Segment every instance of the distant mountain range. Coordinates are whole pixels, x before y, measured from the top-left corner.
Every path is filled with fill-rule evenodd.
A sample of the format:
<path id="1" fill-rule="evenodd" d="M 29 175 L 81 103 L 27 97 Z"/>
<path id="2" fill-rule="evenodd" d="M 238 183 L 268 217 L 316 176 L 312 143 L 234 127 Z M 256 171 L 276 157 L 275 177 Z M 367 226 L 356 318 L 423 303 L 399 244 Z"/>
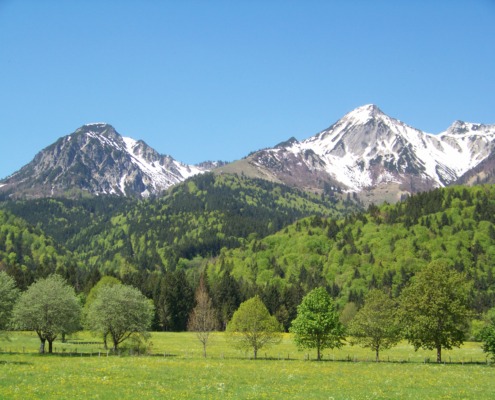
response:
<path id="1" fill-rule="evenodd" d="M 210 170 L 220 173 L 235 173 L 282 183 L 295 187 L 316 192 L 343 191 L 354 192 L 368 201 L 398 200 L 402 195 L 457 183 L 491 182 L 494 170 L 495 126 L 455 121 L 445 132 L 435 135 L 423 132 L 385 114 L 376 105 L 366 105 L 351 112 L 325 130 L 303 141 L 292 138 L 272 148 L 260 150 L 232 163 L 208 162 L 197 165 L 187 165 L 159 153 L 144 142 L 121 136 L 111 125 L 100 123 L 85 125 L 71 134 L 60 139 L 37 154 L 31 162 L 9 177 L 0 182 L 0 190 L 5 195 L 16 197 L 78 196 L 84 193 L 91 195 L 109 194 L 145 197 L 159 193 L 191 176 Z"/>

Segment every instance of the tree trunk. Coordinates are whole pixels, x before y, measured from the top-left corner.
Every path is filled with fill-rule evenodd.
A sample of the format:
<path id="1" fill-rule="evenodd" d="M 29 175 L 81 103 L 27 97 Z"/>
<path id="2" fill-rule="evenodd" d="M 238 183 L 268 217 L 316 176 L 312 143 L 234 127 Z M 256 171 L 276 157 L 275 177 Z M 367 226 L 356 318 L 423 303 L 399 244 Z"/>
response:
<path id="1" fill-rule="evenodd" d="M 321 361 L 321 356 L 320 347 L 318 344 L 317 349 L 317 361 Z"/>
<path id="2" fill-rule="evenodd" d="M 441 345 L 437 345 L 437 363 L 441 363 Z"/>
<path id="3" fill-rule="evenodd" d="M 118 349 L 118 344 L 119 344 L 117 335 L 113 332 L 109 331 L 111 332 L 106 333 L 111 335 L 113 346 L 113 351 L 116 353 Z"/>
<path id="4" fill-rule="evenodd" d="M 375 361 L 378 362 L 379 360 L 379 350 L 377 347 L 376 352 L 376 356 Z"/>
<path id="5" fill-rule="evenodd" d="M 257 357 L 257 348 L 254 348 L 254 358 L 256 361 Z"/>
<path id="6" fill-rule="evenodd" d="M 40 354 L 44 354 L 45 352 L 45 345 L 46 339 L 42 338 L 40 338 L 40 345 L 39 352 Z"/>
<path id="7" fill-rule="evenodd" d="M 207 357 L 206 348 L 206 343 L 203 343 L 203 353 L 205 359 Z"/>
<path id="8" fill-rule="evenodd" d="M 49 348 L 48 353 L 51 354 L 53 353 L 53 340 L 49 340 L 48 342 L 49 344 Z"/>

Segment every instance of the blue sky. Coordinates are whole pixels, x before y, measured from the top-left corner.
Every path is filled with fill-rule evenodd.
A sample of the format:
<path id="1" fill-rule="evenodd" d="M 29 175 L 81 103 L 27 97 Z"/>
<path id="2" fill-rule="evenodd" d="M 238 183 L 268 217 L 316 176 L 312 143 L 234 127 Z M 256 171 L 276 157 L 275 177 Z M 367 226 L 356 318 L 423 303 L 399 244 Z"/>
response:
<path id="1" fill-rule="evenodd" d="M 495 124 L 495 0 L 435 1 L 329 1 L 253 0 L 249 1 L 53 0 L 0 0 L 0 178 L 11 174 L 30 161 L 37 152 L 86 123 L 103 121 L 112 124 L 121 134 L 145 141 L 161 153 L 191 164 L 206 160 L 235 160 L 257 149 L 272 146 L 292 136 L 303 140 L 322 130 L 356 107 L 370 103 L 376 104 L 387 114 L 430 133 L 440 133 L 456 120 Z"/>

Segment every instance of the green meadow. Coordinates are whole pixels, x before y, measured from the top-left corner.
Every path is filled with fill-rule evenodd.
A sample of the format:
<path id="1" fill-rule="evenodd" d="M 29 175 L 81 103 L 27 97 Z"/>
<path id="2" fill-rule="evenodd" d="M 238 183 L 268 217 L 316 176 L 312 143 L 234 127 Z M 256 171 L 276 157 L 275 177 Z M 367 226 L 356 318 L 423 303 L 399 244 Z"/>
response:
<path id="1" fill-rule="evenodd" d="M 287 334 L 281 344 L 261 352 L 258 360 L 251 359 L 250 354 L 241 353 L 232 348 L 223 333 L 214 334 L 208 347 L 208 357 L 203 359 L 200 345 L 193 333 L 153 333 L 147 355 L 138 354 L 124 347 L 118 356 L 109 354 L 98 344 L 91 344 L 98 340 L 84 332 L 70 337 L 68 343 L 55 342 L 53 355 L 38 355 L 37 351 L 39 342 L 35 334 L 30 332 L 11 333 L 9 341 L 0 341 L 0 398 L 4 399 L 136 399 L 164 398 L 169 399 L 396 399 L 495 399 L 495 369 L 487 360 L 478 343 L 466 343 L 462 348 L 443 352 L 443 364 L 429 363 L 428 359 L 435 360 L 434 352 L 416 351 L 406 342 L 381 354 L 382 362 L 374 363 L 372 351 L 347 345 L 339 350 L 324 352 L 324 361 L 314 362 L 314 354 L 297 351 Z"/>

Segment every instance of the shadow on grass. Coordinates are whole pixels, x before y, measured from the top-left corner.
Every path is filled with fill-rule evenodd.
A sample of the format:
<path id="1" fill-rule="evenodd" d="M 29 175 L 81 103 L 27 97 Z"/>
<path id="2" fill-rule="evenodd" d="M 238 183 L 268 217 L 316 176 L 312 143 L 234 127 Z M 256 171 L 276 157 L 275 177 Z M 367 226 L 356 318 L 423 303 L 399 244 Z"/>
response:
<path id="1" fill-rule="evenodd" d="M 83 352 L 72 352 L 74 351 L 39 354 L 38 355 L 42 357 L 72 357 L 87 358 L 91 357 L 96 358 L 142 358 L 148 357 L 157 358 L 176 358 L 179 356 L 177 354 L 165 353 L 150 353 L 129 352 L 128 350 L 124 350 L 115 352 L 111 350 L 103 350 L 105 351 Z"/>
<path id="2" fill-rule="evenodd" d="M 382 364 L 422 364 L 435 366 L 442 365 L 486 365 L 490 366 L 495 365 L 489 361 L 450 361 L 444 360 L 440 362 L 432 361 L 428 359 L 422 360 L 379 360 L 379 361 L 368 359 L 342 358 L 337 359 L 322 359 L 318 361 L 317 359 L 309 359 L 303 360 L 307 362 L 324 363 L 341 363 Z"/>
<path id="3" fill-rule="evenodd" d="M 59 343 L 61 344 L 82 345 L 104 345 L 104 343 L 99 341 L 91 341 L 73 340 L 67 340 L 64 342 Z"/>
<path id="4" fill-rule="evenodd" d="M 306 357 L 302 359 L 288 355 L 276 357 L 272 356 L 258 356 L 257 358 L 242 356 L 233 356 L 231 355 L 227 357 L 212 357 L 209 359 L 220 360 L 240 360 L 258 362 L 268 361 L 271 362 L 302 362 L 300 361 L 311 363 L 345 363 L 385 365 L 388 364 L 427 364 L 432 366 L 445 365 L 461 365 L 465 366 L 474 365 L 482 365 L 495 367 L 495 362 L 489 360 L 485 361 L 481 361 L 443 360 L 438 363 L 429 359 L 419 360 L 399 360 L 381 359 L 377 361 L 373 359 L 360 359 L 351 357 L 328 359 L 330 358 L 323 358 L 320 360 L 315 359 L 317 358 Z"/>
<path id="5" fill-rule="evenodd" d="M 23 361 L 10 361 L 0 360 L 0 365 L 31 365 L 34 363 Z"/>

